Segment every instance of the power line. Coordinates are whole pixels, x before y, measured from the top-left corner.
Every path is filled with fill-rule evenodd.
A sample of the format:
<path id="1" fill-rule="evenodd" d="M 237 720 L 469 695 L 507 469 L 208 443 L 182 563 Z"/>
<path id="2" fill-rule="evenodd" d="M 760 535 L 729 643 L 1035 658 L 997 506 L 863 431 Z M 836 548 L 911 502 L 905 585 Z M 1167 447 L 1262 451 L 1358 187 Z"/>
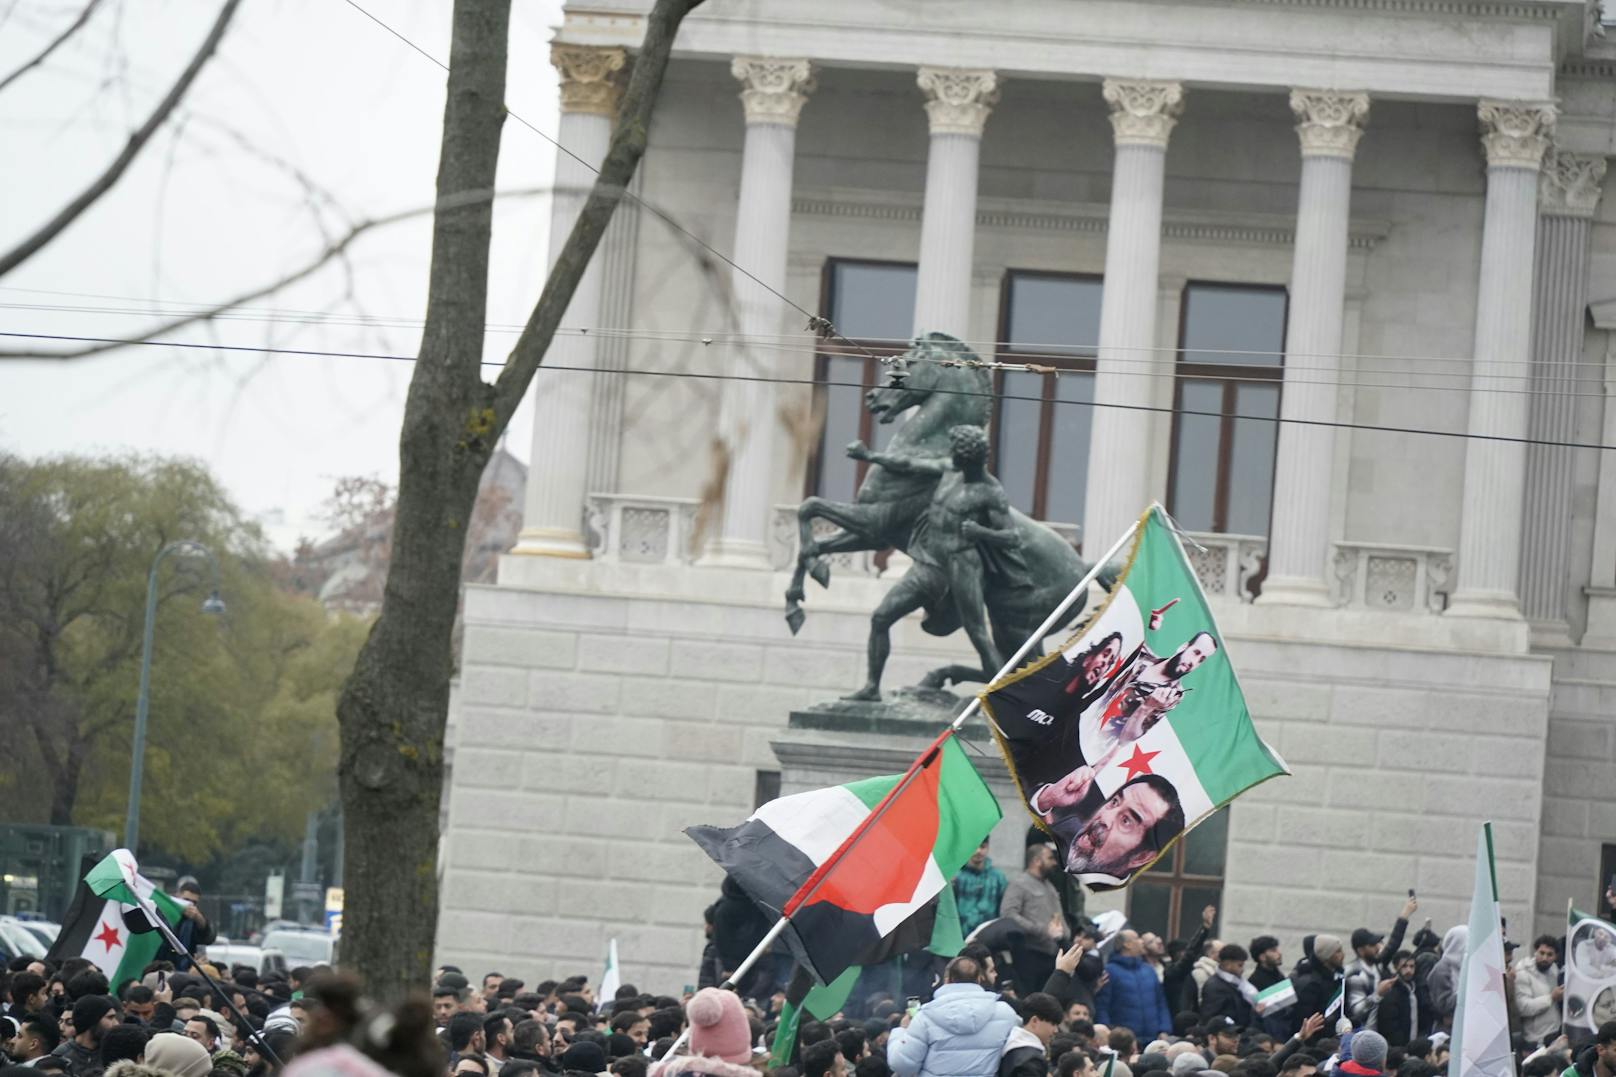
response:
<path id="1" fill-rule="evenodd" d="M 1402 434 L 1566 448 L 1612 450 L 1616 445 L 1407 427 L 1243 414 L 1156 405 L 1093 402 L 1055 399 L 1051 404 L 1186 416 L 1199 416 L 1392 434 Z M 363 358 L 414 363 L 418 357 L 383 353 L 326 350 L 212 343 L 113 338 L 0 330 L 0 337 L 57 341 L 67 343 L 114 343 L 127 346 L 165 347 L 225 352 L 297 355 L 328 358 Z M 572 372 L 608 376 L 641 376 L 721 382 L 730 381 L 865 390 L 863 383 L 758 375 L 651 369 L 610 369 L 542 363 L 537 372 Z M 1045 398 L 1008 393 L 932 388 L 931 393 L 1042 403 Z M 480 366 L 503 369 L 504 363 L 484 360 Z"/>

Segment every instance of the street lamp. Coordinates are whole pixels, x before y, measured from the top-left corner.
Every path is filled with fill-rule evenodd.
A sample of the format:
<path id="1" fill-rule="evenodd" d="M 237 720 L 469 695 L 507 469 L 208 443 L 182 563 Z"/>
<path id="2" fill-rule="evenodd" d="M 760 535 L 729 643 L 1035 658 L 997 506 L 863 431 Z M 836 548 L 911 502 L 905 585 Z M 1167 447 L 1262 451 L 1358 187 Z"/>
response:
<path id="1" fill-rule="evenodd" d="M 206 557 L 212 568 L 214 585 L 209 595 L 200 606 L 203 613 L 217 615 L 225 612 L 225 605 L 219 594 L 220 570 L 216 558 L 207 547 L 193 540 L 180 540 L 166 545 L 158 552 L 150 568 L 145 613 L 143 644 L 132 755 L 130 784 L 123 845 L 132 853 L 136 852 L 139 828 L 139 816 L 144 754 L 149 704 L 149 688 L 151 659 L 157 604 L 157 576 L 160 563 L 171 553 L 184 552 L 200 554 Z"/>

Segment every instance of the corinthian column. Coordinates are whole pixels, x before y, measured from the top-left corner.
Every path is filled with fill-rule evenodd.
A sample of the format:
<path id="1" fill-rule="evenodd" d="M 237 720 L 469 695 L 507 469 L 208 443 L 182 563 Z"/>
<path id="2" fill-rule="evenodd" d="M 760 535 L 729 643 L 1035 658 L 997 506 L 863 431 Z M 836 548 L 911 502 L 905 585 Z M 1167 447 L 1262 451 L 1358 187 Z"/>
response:
<path id="1" fill-rule="evenodd" d="M 1331 482 L 1335 429 L 1315 423 L 1335 420 L 1345 291 L 1352 162 L 1369 108 L 1368 94 L 1296 89 L 1290 95 L 1303 157 L 1290 293 L 1281 417 L 1278 445 L 1269 551 L 1269 573 L 1259 602 L 1329 605 L 1330 596 L 1325 574 L 1328 555 Z"/>
<path id="2" fill-rule="evenodd" d="M 1178 82 L 1107 80 L 1102 87 L 1114 133 L 1115 149 L 1094 399 L 1094 408 L 1082 535 L 1084 548 L 1092 556 L 1106 550 L 1147 506 L 1153 496 L 1148 483 L 1149 425 L 1153 378 L 1140 375 L 1160 368 L 1148 364 L 1163 357 L 1154 353 L 1165 155 L 1170 134 L 1183 107 L 1184 93 Z"/>
<path id="3" fill-rule="evenodd" d="M 938 331 L 968 340 L 970 295 L 981 136 L 991 107 L 997 100 L 998 77 L 990 70 L 921 67 L 916 80 L 925 95 L 930 134 L 915 307 L 914 333 Z"/>
<path id="4" fill-rule="evenodd" d="M 808 60 L 736 57 L 731 72 L 741 82 L 746 124 L 734 244 L 734 262 L 747 271 L 731 273 L 741 340 L 729 363 L 731 374 L 749 376 L 769 373 L 769 368 L 749 346 L 754 340 L 767 345 L 781 330 L 782 303 L 778 296 L 786 285 L 796 123 L 801 109 L 814 84 Z M 773 475 L 773 444 L 776 421 L 775 386 L 760 381 L 728 381 L 724 386 L 721 425 L 729 462 L 720 530 L 703 557 L 703 564 L 764 569 L 770 568 L 767 542 Z"/>
<path id="5" fill-rule="evenodd" d="M 1487 185 L 1469 412 L 1458 565 L 1458 584 L 1448 615 L 1520 619 L 1518 588 L 1526 453 L 1522 441 L 1491 440 L 1487 437 L 1523 439 L 1527 436 L 1531 339 L 1533 279 L 1539 173 L 1555 120 L 1555 109 L 1549 104 L 1483 100 L 1478 107 L 1487 161 Z"/>
<path id="6" fill-rule="evenodd" d="M 596 335 L 556 335 L 544 365 L 534 380 L 535 404 L 532 449 L 524 509 L 524 524 L 512 553 L 585 559 L 590 555 L 583 533 L 590 412 L 592 401 Z M 582 208 L 595 175 L 589 166 L 598 166 L 607 151 L 620 88 L 616 77 L 627 61 L 624 49 L 554 43 L 550 58 L 561 74 L 561 116 L 557 141 L 567 152 L 557 152 L 547 265 L 553 265 Z M 584 273 L 562 320 L 562 328 L 597 328 L 602 288 L 600 258 L 595 258 Z"/>
<path id="7" fill-rule="evenodd" d="M 1574 441 L 1574 425 L 1588 281 L 1591 226 L 1606 168 L 1605 157 L 1578 155 L 1555 150 L 1546 159 L 1539 191 L 1531 376 L 1528 427 L 1533 443 L 1526 447 L 1527 476 L 1522 537 L 1521 584 L 1523 613 L 1540 630 L 1569 644 L 1566 620 L 1573 450 L 1560 443 Z"/>

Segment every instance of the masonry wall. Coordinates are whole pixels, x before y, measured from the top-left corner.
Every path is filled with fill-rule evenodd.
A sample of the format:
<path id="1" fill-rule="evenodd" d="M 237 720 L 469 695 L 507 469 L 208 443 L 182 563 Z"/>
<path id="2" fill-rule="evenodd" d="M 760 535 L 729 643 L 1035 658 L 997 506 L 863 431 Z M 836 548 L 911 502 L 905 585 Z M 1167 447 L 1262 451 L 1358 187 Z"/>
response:
<path id="1" fill-rule="evenodd" d="M 469 588 L 438 946 L 439 960 L 531 978 L 598 970 L 608 937 L 617 937 L 626 978 L 670 991 L 693 978 L 702 943 L 701 910 L 716 897 L 719 874 L 679 829 L 695 823 L 733 824 L 751 812 L 757 772 L 779 770 L 789 711 L 833 698 L 859 683 L 867 613 L 883 582 L 842 580 L 836 593 L 813 595 L 803 637 L 792 640 L 774 603 L 728 595 L 716 572 L 709 601 L 655 596 L 643 576 L 632 593 L 602 565 L 593 570 L 560 566 L 551 589 Z M 1410 886 L 1439 925 L 1463 921 L 1473 878 L 1476 822 L 1494 819 L 1503 905 L 1512 922 L 1530 923 L 1539 888 L 1535 884 L 1550 663 L 1542 658 L 1281 642 L 1261 607 L 1220 609 L 1230 649 L 1261 731 L 1291 763 L 1296 776 L 1267 783 L 1235 804 L 1231 818 L 1223 931 L 1236 939 L 1272 930 L 1294 951 L 1302 933 L 1388 924 Z M 958 656 L 907 621 L 898 627 L 889 685 L 912 683 L 927 669 Z M 787 790 L 872 773 L 854 736 L 828 746 L 820 762 L 782 775 Z M 1013 798 L 1000 796 L 1007 820 L 995 837 L 995 856 L 1011 871 L 1026 822 Z M 701 580 L 702 569 L 662 569 L 673 593 Z M 893 746 L 870 741 L 868 760 Z"/>

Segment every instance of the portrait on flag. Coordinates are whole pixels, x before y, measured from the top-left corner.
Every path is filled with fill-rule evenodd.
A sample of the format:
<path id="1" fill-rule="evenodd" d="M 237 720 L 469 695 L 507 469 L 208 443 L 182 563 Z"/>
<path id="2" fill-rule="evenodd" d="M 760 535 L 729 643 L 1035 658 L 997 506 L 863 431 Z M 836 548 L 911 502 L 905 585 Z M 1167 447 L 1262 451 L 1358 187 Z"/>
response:
<path id="1" fill-rule="evenodd" d="M 1563 1022 L 1567 1033 L 1575 1040 L 1590 1037 L 1604 1022 L 1616 1020 L 1616 926 L 1572 909 L 1566 939 L 1564 1010 Z"/>
<path id="2" fill-rule="evenodd" d="M 1123 885 L 1167 850 L 1177 837 L 1248 787 L 1287 771 L 1281 759 L 1257 735 L 1204 595 L 1175 533 L 1158 506 L 1141 520 L 1121 576 L 1094 617 L 1060 649 L 990 686 L 981 698 L 1021 794 L 1035 820 L 1055 837 L 1064 871 L 1096 889 Z"/>

